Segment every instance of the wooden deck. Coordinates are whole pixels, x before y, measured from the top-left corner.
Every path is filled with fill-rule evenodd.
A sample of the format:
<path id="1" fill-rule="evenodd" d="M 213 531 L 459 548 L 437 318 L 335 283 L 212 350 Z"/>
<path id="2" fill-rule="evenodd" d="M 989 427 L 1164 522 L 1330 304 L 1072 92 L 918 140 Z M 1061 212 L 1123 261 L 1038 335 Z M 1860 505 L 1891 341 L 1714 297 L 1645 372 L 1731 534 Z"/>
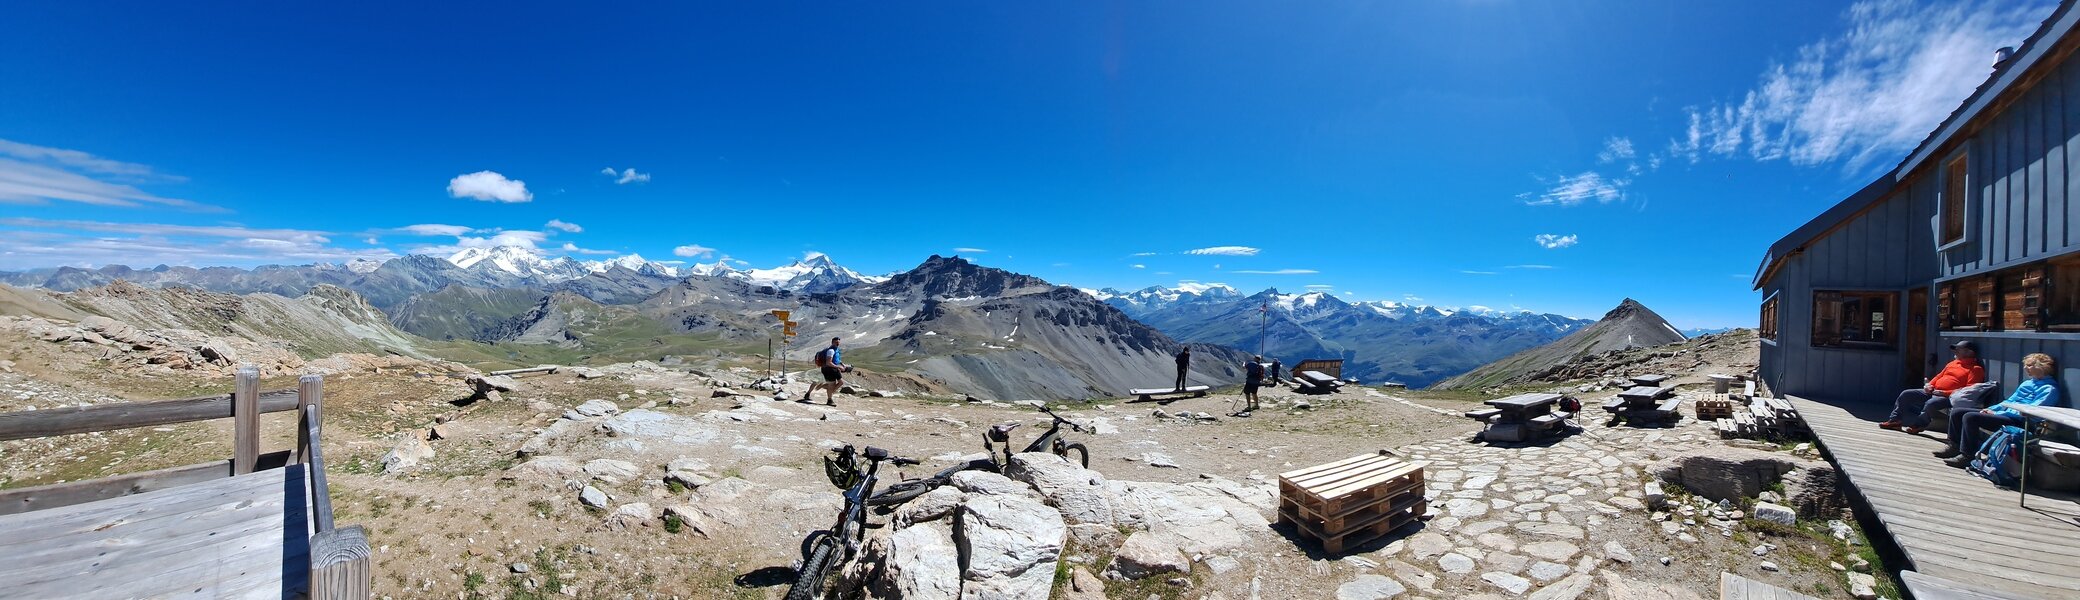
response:
<path id="1" fill-rule="evenodd" d="M 30 598 L 131 598 L 144 597 L 281 598 L 301 595 L 310 580 L 310 512 L 304 504 L 304 468 L 293 464 L 286 467 L 71 506 L 0 516 L 0 596 Z"/>
<path id="2" fill-rule="evenodd" d="M 1871 403 L 1838 405 L 1794 397 L 1790 400 L 1838 469 L 1849 479 L 1855 497 L 1871 510 L 1905 555 L 1913 572 L 1954 583 L 1957 587 L 1982 590 L 1995 597 L 2080 598 L 2080 508 L 2080 498 L 2065 494 L 2043 495 L 2031 492 L 2027 508 L 2018 505 L 2018 494 L 1935 460 L 1930 453 L 1942 447 L 1940 431 L 1913 435 L 1877 428 L 1891 407 Z M 1918 597 L 1959 597 L 1936 589 L 1916 589 L 1914 576 L 1905 580 Z"/>
<path id="3" fill-rule="evenodd" d="M 1729 572 L 1722 572 L 1720 579 L 1720 600 L 1819 600 L 1815 597 L 1782 589 L 1762 582 L 1742 577 Z"/>

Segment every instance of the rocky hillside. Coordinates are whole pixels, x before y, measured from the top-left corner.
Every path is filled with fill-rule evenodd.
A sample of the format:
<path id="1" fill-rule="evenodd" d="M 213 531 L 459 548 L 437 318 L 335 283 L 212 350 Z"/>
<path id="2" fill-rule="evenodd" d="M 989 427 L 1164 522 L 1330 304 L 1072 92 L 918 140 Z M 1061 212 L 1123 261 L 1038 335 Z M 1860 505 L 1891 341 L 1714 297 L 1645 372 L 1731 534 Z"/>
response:
<path id="1" fill-rule="evenodd" d="M 1677 329 L 1657 314 L 1635 300 L 1627 298 L 1596 323 L 1569 334 L 1551 343 L 1517 353 L 1437 384 L 1436 389 L 1470 389 L 1524 382 L 1540 375 L 1555 367 L 1588 356 L 1632 348 L 1649 347 L 1681 342 L 1686 339 Z"/>
<path id="2" fill-rule="evenodd" d="M 104 316 L 135 327 L 158 330 L 185 330 L 271 343 L 309 359 L 337 353 L 399 354 L 424 357 L 419 347 L 421 340 L 392 326 L 385 315 L 357 294 L 337 286 L 321 285 L 294 299 L 267 293 L 231 295 L 184 288 L 149 288 L 121 281 L 107 286 L 51 295 L 50 299 L 85 314 Z"/>

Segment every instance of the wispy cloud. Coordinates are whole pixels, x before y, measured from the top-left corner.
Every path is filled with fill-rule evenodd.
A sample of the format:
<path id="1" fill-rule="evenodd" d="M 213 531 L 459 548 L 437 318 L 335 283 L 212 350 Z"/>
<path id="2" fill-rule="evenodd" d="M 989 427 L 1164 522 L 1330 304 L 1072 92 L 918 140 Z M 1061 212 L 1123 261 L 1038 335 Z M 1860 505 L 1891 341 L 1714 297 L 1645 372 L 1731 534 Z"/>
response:
<path id="1" fill-rule="evenodd" d="M 1539 234 L 1534 237 L 1534 241 L 1543 248 L 1550 249 L 1558 249 L 1570 247 L 1576 245 L 1578 241 L 1578 235 L 1574 234 L 1563 235 L 1553 234 Z"/>
<path id="2" fill-rule="evenodd" d="M 579 225 L 563 221 L 559 219 L 553 219 L 545 224 L 545 228 L 559 230 L 570 233 L 581 233 L 584 229 Z"/>
<path id="3" fill-rule="evenodd" d="M 235 264 L 335 262 L 356 258 L 387 259 L 397 255 L 385 248 L 344 249 L 332 245 L 331 233 L 314 230 L 255 228 L 233 225 L 189 225 L 19 218 L 5 218 L 0 223 L 0 268 L 35 268 L 65 265 L 86 267 L 110 264 L 126 264 L 142 267 L 161 264 L 200 266 Z"/>
<path id="4" fill-rule="evenodd" d="M 576 254 L 589 255 L 614 255 L 619 253 L 611 250 L 603 250 L 582 248 L 570 242 L 566 242 L 560 249 L 565 252 Z"/>
<path id="5" fill-rule="evenodd" d="M 423 236 L 435 236 L 448 237 L 465 235 L 475 229 L 471 227 L 441 224 L 415 224 L 397 228 L 396 231 Z"/>
<path id="6" fill-rule="evenodd" d="M 648 173 L 641 173 L 632 168 L 628 168 L 618 172 L 612 167 L 602 169 L 601 173 L 606 176 L 615 178 L 615 183 L 622 185 L 633 183 L 644 183 L 651 181 L 651 175 Z"/>
<path id="7" fill-rule="evenodd" d="M 100 206 L 131 207 L 154 205 L 190 210 L 220 212 L 224 209 L 185 200 L 164 197 L 138 189 L 135 184 L 158 182 L 164 183 L 181 182 L 182 178 L 158 174 L 148 166 L 103 158 L 81 151 L 46 147 L 0 139 L 0 203 L 19 204 L 44 204 L 52 201 L 69 202 Z"/>
<path id="8" fill-rule="evenodd" d="M 1561 175 L 1545 192 L 1520 194 L 1518 198 L 1529 205 L 1556 205 L 1566 207 L 1575 206 L 1588 201 L 1607 203 L 1625 198 L 1625 188 L 1631 184 L 1631 180 L 1624 178 L 1607 178 L 1595 171 L 1586 171 L 1574 176 Z"/>
<path id="9" fill-rule="evenodd" d="M 447 190 L 451 197 L 508 203 L 522 203 L 531 201 L 534 196 L 526 189 L 524 181 L 508 178 L 499 173 L 487 170 L 455 176 L 449 183 Z"/>
<path id="10" fill-rule="evenodd" d="M 1146 265 L 1142 264 L 1133 264 L 1130 268 L 1137 269 L 1146 269 Z"/>
<path id="11" fill-rule="evenodd" d="M 1472 275 L 1496 275 L 1496 272 L 1488 271 L 1466 270 L 1461 270 L 1460 273 Z"/>
<path id="12" fill-rule="evenodd" d="M 1550 265 L 1536 264 L 1522 264 L 1518 265 L 1510 265 L 1503 268 L 1510 269 L 1546 270 L 1556 269 L 1556 267 Z"/>
<path id="13" fill-rule="evenodd" d="M 1732 156 L 1743 153 L 1755 160 L 1785 159 L 1798 166 L 1841 162 L 1853 172 L 1876 160 L 1895 158 L 1914 147 L 1988 76 L 1994 48 L 2019 44 L 2051 8 L 2045 3 L 2026 0 L 1977 0 L 1925 5 L 1899 0 L 1857 2 L 1843 13 L 1844 33 L 1800 47 L 1790 62 L 1772 64 L 1739 100 L 1688 107 L 1686 132 L 1669 143 L 1669 152 L 1694 162 L 1707 155 Z"/>
<path id="14" fill-rule="evenodd" d="M 1258 248 L 1243 246 L 1217 246 L 1188 250 L 1184 254 L 1193 255 L 1238 256 L 1253 256 L 1261 252 Z"/>
<path id="15" fill-rule="evenodd" d="M 952 250 L 957 253 L 966 253 L 970 254 L 983 253 L 987 253 L 988 250 L 979 248 L 963 247 L 952 248 Z"/>
<path id="16" fill-rule="evenodd" d="M 1130 256 L 1135 257 L 1139 257 L 1154 256 L 1159 253 L 1153 252 L 1138 252 L 1130 255 Z"/>
<path id="17" fill-rule="evenodd" d="M 696 244 L 690 244 L 675 247 L 672 252 L 676 256 L 691 258 L 705 258 L 715 253 L 716 249 Z M 728 256 L 723 258 L 725 261 L 729 260 Z"/>
<path id="18" fill-rule="evenodd" d="M 1295 275 L 1316 274 L 1320 272 L 1313 269 L 1307 269 L 1285 268 L 1287 269 L 1265 270 L 1238 270 L 1232 272 L 1242 274 L 1271 275 Z"/>
<path id="19" fill-rule="evenodd" d="M 1606 139 L 1602 150 L 1598 155 L 1598 162 L 1606 164 L 1632 159 L 1637 155 L 1632 141 L 1628 138 L 1614 136 Z"/>

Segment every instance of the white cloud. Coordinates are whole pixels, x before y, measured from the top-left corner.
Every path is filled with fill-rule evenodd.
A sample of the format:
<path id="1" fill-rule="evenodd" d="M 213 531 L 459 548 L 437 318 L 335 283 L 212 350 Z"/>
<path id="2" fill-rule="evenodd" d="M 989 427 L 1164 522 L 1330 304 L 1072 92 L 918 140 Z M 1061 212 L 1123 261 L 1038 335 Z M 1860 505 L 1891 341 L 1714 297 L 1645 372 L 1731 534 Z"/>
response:
<path id="1" fill-rule="evenodd" d="M 399 228 L 396 230 L 422 236 L 461 236 L 474 230 L 474 228 L 462 226 L 439 224 L 416 224 Z"/>
<path id="2" fill-rule="evenodd" d="M 1794 59 L 1767 67 L 1756 85 L 1738 100 L 1686 108 L 1689 123 L 1684 133 L 1669 143 L 1670 154 L 1696 162 L 1704 155 L 1731 156 L 1744 152 L 1754 160 L 1786 159 L 1800 166 L 1844 161 L 1844 168 L 1854 171 L 1875 160 L 1891 160 L 1912 149 L 1987 78 L 1995 47 L 2019 45 L 2051 7 L 2026 0 L 1976 0 L 1921 6 L 1902 0 L 1878 0 L 1855 3 L 1844 12 L 1844 33 L 1800 47 Z"/>
<path id="3" fill-rule="evenodd" d="M 1534 237 L 1534 240 L 1537 244 L 1546 249 L 1559 249 L 1574 246 L 1578 241 L 1578 235 L 1574 234 L 1563 235 L 1551 234 L 1539 234 Z"/>
<path id="4" fill-rule="evenodd" d="M 72 202 L 100 206 L 135 207 L 149 204 L 191 210 L 220 212 L 224 209 L 180 199 L 169 198 L 143 191 L 132 184 L 147 182 L 180 182 L 182 178 L 156 174 L 150 167 L 102 158 L 80 151 L 45 147 L 0 139 L 0 204 L 43 204 L 53 201 Z"/>
<path id="5" fill-rule="evenodd" d="M 1548 205 L 1573 206 L 1592 200 L 1602 203 L 1608 203 L 1624 198 L 1624 190 L 1632 181 L 1628 179 L 1608 179 L 1594 171 L 1587 171 L 1575 176 L 1560 176 L 1555 184 L 1546 191 L 1535 196 L 1524 194 L 1518 197 L 1530 205 Z"/>
<path id="6" fill-rule="evenodd" d="M 1496 275 L 1496 272 L 1488 271 L 1462 270 L 1459 273 L 1473 275 Z"/>
<path id="7" fill-rule="evenodd" d="M 1557 268 L 1551 265 L 1535 264 L 1521 264 L 1519 265 L 1510 265 L 1503 268 L 1510 269 L 1549 270 Z"/>
<path id="8" fill-rule="evenodd" d="M 1629 138 L 1613 136 L 1605 140 L 1603 149 L 1598 155 L 1598 163 L 1610 163 L 1635 158 L 1636 152 L 1633 143 Z"/>
<path id="9" fill-rule="evenodd" d="M 1216 246 L 1189 250 L 1184 253 L 1191 255 L 1241 256 L 1253 256 L 1261 252 L 1258 248 L 1243 246 Z"/>
<path id="10" fill-rule="evenodd" d="M 631 167 L 618 172 L 612 167 L 607 168 L 603 168 L 601 172 L 603 175 L 616 178 L 615 183 L 623 185 L 631 183 L 642 183 L 651 181 L 651 174 L 647 173 L 640 173 Z"/>
<path id="11" fill-rule="evenodd" d="M 1138 252 L 1130 255 L 1130 256 L 1135 257 L 1140 257 L 1153 256 L 1158 254 L 1154 252 Z"/>
<path id="12" fill-rule="evenodd" d="M 562 251 L 579 254 L 590 255 L 613 255 L 618 253 L 611 250 L 603 250 L 589 249 L 578 247 L 574 243 L 566 242 L 561 248 Z"/>
<path id="13" fill-rule="evenodd" d="M 703 258 L 712 255 L 717 249 L 707 247 L 697 244 L 681 245 L 674 248 L 673 253 L 676 256 L 692 258 Z M 724 261 L 733 260 L 728 257 L 723 257 Z"/>
<path id="14" fill-rule="evenodd" d="M 979 248 L 965 247 L 958 247 L 951 249 L 957 253 L 967 253 L 971 254 L 978 253 L 987 253 L 988 250 Z"/>
<path id="15" fill-rule="evenodd" d="M 533 195 L 526 189 L 524 181 L 507 178 L 501 174 L 489 170 L 455 176 L 446 188 L 451 197 L 510 203 L 530 202 Z"/>
<path id="16" fill-rule="evenodd" d="M 553 219 L 545 224 L 545 228 L 559 230 L 570 233 L 582 233 L 584 228 L 576 224 L 563 221 L 559 219 Z"/>
<path id="17" fill-rule="evenodd" d="M 1334 285 L 1322 284 L 1311 284 L 1304 286 L 1308 289 L 1323 290 L 1329 290 L 1334 288 Z"/>
<path id="18" fill-rule="evenodd" d="M 1146 269 L 1146 266 L 1143 264 L 1133 264 L 1130 268 L 1139 269 Z"/>
<path id="19" fill-rule="evenodd" d="M 344 249 L 331 246 L 330 233 L 310 230 L 253 228 L 235 225 L 198 226 L 169 224 L 0 218 L 0 268 L 12 269 L 117 264 L 146 267 L 162 264 L 198 266 L 286 263 L 337 262 L 358 258 L 381 260 L 398 256 L 386 248 Z"/>
<path id="20" fill-rule="evenodd" d="M 1287 269 L 1265 270 L 1238 270 L 1233 272 L 1240 274 L 1277 275 L 1288 275 L 1317 274 L 1318 270 L 1309 269 L 1305 269 L 1285 268 Z"/>

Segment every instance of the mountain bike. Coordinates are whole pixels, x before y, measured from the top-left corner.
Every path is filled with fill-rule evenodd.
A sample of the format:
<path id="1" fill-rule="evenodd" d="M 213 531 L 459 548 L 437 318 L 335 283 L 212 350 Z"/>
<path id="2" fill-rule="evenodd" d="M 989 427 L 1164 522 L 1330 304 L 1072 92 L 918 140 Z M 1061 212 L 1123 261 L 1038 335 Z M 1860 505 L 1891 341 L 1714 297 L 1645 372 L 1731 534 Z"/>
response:
<path id="1" fill-rule="evenodd" d="M 823 596 L 827 577 L 839 564 L 851 560 L 858 552 L 867 528 L 867 501 L 873 494 L 880 464 L 885 461 L 901 466 L 918 464 L 918 460 L 891 455 L 885 450 L 870 446 L 860 453 L 847 444 L 824 459 L 826 473 L 833 484 L 845 490 L 846 504 L 832 528 L 811 533 L 802 543 L 803 560 L 795 579 L 785 596 L 786 600 L 812 600 Z M 867 461 L 863 472 L 859 464 L 861 456 Z"/>
<path id="2" fill-rule="evenodd" d="M 885 511 L 948 483 L 955 473 L 970 470 L 980 470 L 1001 473 L 1013 454 L 1009 436 L 1021 423 L 991 425 L 985 435 L 984 446 L 988 456 L 949 467 L 930 477 L 904 481 L 891 485 L 868 500 L 868 505 L 879 507 Z M 1063 440 L 1060 435 L 1062 426 L 1066 425 L 1073 430 L 1082 433 L 1091 433 L 1093 430 L 1055 414 L 1041 404 L 1037 409 L 1053 419 L 1048 430 L 1019 452 L 1050 452 L 1088 468 L 1089 456 L 1087 447 L 1082 444 Z M 997 453 L 998 444 L 1002 444 L 1001 460 Z"/>

